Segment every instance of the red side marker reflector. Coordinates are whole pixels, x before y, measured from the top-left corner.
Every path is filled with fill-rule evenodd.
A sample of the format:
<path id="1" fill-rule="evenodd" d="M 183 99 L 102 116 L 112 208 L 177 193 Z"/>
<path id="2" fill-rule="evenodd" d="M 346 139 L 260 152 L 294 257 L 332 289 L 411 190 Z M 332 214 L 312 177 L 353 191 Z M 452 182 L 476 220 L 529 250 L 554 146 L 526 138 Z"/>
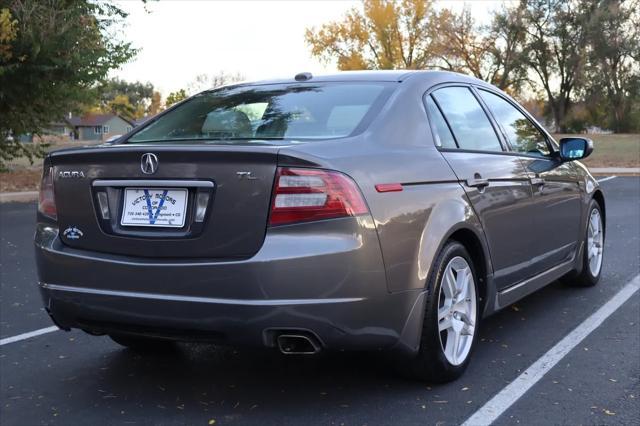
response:
<path id="1" fill-rule="evenodd" d="M 385 192 L 398 192 L 403 190 L 402 184 L 398 183 L 390 183 L 388 184 L 379 184 L 375 185 L 375 189 L 380 193 Z"/>

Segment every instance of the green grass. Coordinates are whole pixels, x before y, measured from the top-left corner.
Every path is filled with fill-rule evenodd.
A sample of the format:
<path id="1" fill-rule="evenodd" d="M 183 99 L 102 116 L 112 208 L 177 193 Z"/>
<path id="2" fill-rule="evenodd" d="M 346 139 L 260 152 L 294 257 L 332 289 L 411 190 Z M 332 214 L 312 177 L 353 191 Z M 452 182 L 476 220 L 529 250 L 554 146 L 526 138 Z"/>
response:
<path id="1" fill-rule="evenodd" d="M 609 135 L 592 134 L 588 135 L 553 135 L 558 141 L 561 137 L 576 136 L 584 136 L 593 140 L 594 144 L 594 152 L 583 162 L 590 167 L 640 167 L 640 134 L 611 134 Z"/>

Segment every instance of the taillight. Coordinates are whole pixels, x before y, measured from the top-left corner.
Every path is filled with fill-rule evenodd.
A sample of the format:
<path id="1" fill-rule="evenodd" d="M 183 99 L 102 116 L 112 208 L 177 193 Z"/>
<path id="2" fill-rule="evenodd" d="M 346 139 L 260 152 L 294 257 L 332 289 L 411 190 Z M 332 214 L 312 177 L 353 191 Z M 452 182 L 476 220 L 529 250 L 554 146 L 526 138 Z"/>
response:
<path id="1" fill-rule="evenodd" d="M 40 213 L 52 219 L 57 219 L 57 211 L 55 203 L 53 176 L 53 167 L 47 166 L 44 171 L 40 187 L 38 209 Z"/>
<path id="2" fill-rule="evenodd" d="M 269 224 L 276 225 L 352 216 L 367 213 L 368 209 L 362 196 L 355 183 L 347 176 L 339 172 L 315 169 L 293 168 L 278 168 L 274 188 Z"/>

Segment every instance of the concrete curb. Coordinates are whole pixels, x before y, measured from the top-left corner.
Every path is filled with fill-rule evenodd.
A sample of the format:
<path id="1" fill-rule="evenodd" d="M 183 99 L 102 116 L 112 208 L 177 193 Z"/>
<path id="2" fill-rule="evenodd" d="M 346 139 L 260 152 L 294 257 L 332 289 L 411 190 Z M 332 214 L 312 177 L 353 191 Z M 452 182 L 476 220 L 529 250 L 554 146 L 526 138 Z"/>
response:
<path id="1" fill-rule="evenodd" d="M 28 191 L 26 192 L 12 192 L 0 193 L 0 203 L 13 202 L 30 202 L 38 200 L 38 191 Z"/>
<path id="2" fill-rule="evenodd" d="M 612 167 L 600 168 L 594 167 L 589 169 L 592 174 L 605 175 L 631 175 L 640 174 L 640 167 L 627 168 L 617 167 Z"/>

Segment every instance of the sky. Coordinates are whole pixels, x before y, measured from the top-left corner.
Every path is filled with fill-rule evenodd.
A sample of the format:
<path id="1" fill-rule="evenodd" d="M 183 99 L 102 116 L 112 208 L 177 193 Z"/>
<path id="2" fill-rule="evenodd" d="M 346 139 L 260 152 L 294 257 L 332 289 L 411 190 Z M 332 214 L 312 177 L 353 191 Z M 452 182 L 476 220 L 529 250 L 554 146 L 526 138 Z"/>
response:
<path id="1" fill-rule="evenodd" d="M 350 9 L 362 5 L 359 1 L 344 0 L 304 1 L 238 1 L 170 0 L 150 1 L 145 4 L 140 0 L 119 0 L 114 3 L 130 14 L 127 18 L 122 36 L 140 51 L 135 59 L 113 72 L 112 76 L 131 81 L 151 82 L 165 97 L 169 92 L 188 87 L 198 74 L 241 73 L 248 81 L 282 77 L 289 77 L 303 71 L 308 71 L 316 74 L 336 71 L 335 64 L 325 64 L 312 57 L 304 39 L 305 29 L 339 19 Z M 466 4 L 478 20 L 483 21 L 490 19 L 490 11 L 499 7 L 500 1 L 477 0 L 473 1 L 439 1 L 436 7 L 447 7 L 458 10 Z"/>

